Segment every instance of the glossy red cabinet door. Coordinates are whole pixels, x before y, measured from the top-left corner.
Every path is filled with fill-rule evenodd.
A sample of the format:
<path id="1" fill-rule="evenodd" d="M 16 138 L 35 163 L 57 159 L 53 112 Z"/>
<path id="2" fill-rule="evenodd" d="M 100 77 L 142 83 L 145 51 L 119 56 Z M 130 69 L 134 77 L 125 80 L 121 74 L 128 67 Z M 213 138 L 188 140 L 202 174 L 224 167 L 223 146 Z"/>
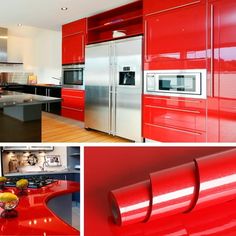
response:
<path id="1" fill-rule="evenodd" d="M 212 76 L 209 75 L 211 83 L 208 84 L 210 88 L 208 100 L 208 112 L 209 116 L 208 121 L 208 141 L 215 142 L 215 141 L 222 142 L 236 142 L 236 91 L 235 87 L 236 81 L 236 33 L 235 35 L 236 21 L 235 15 L 236 9 L 236 2 L 232 0 L 219 0 L 217 1 L 210 1 L 208 10 L 209 16 L 209 39 L 211 35 L 212 37 L 209 44 L 209 64 L 208 68 L 209 74 L 212 70 Z M 212 69 L 211 65 L 212 62 Z"/>
<path id="2" fill-rule="evenodd" d="M 62 64 L 69 64 L 84 63 L 85 59 L 85 47 L 86 43 L 87 19 L 80 19 L 82 20 L 75 21 L 62 26 Z"/>
<path id="3" fill-rule="evenodd" d="M 148 0 L 144 0 L 144 15 L 145 15 L 157 12 L 166 11 L 172 9 L 177 9 L 186 6 L 202 2 L 205 2 L 205 0 L 198 0 L 200 1 L 192 0 L 172 0 L 158 1 Z"/>
<path id="4" fill-rule="evenodd" d="M 144 66 L 145 70 L 155 69 L 153 70 L 162 69 L 177 69 L 206 68 L 206 35 L 207 31 L 206 26 L 206 4 L 197 3 L 186 7 L 182 7 L 172 10 L 165 11 L 149 15 L 144 17 L 145 25 L 145 45 Z"/>
<path id="5" fill-rule="evenodd" d="M 62 91 L 62 110 L 61 112 L 62 116 L 73 119 L 81 121 L 84 121 L 84 113 L 85 95 L 85 91 L 83 90 L 67 89 L 63 88 Z"/>
<path id="6" fill-rule="evenodd" d="M 84 58 L 85 52 L 85 36 L 83 32 L 81 32 L 74 35 L 63 37 L 62 42 L 62 64 L 68 64 L 83 63 L 85 60 L 85 56 Z"/>
<path id="7" fill-rule="evenodd" d="M 207 118 L 206 107 L 206 100 L 190 99 L 167 97 L 144 95 L 143 98 L 143 137 L 149 139 L 164 142 L 206 142 L 206 122 Z"/>

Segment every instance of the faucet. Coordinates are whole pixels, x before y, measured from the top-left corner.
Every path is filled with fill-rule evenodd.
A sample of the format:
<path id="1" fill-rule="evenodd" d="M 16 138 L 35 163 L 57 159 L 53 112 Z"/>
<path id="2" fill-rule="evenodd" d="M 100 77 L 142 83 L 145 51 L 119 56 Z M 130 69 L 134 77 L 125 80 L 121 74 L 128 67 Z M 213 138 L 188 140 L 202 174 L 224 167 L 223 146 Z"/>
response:
<path id="1" fill-rule="evenodd" d="M 42 170 L 40 171 L 45 171 L 45 167 L 47 163 L 48 162 L 44 161 L 42 166 L 40 166 L 38 167 Z"/>

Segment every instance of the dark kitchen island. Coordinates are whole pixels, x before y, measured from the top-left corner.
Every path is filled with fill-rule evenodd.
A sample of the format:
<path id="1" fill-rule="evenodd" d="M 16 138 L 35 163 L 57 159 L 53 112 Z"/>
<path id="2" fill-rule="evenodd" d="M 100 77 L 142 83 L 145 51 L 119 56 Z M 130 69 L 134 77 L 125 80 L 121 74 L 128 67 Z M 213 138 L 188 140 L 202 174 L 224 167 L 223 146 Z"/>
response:
<path id="1" fill-rule="evenodd" d="M 52 97 L 21 93 L 17 92 L 9 91 L 3 90 L 5 91 L 0 90 L 0 142 L 41 142 L 41 131 L 42 123 L 41 119 L 42 111 L 42 104 L 54 103 L 61 101 L 61 99 Z"/>

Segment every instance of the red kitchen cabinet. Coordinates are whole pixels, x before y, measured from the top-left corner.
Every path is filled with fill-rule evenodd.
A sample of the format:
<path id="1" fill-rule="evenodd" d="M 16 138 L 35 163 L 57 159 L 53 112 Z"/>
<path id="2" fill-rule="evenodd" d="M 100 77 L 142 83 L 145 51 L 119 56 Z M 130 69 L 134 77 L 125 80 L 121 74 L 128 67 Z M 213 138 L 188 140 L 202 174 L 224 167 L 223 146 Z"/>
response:
<path id="1" fill-rule="evenodd" d="M 92 16 L 88 18 L 88 44 L 98 43 L 111 40 L 118 39 L 135 36 L 143 34 L 143 1 L 139 0 L 119 7 L 99 14 Z M 115 38 L 113 36 L 113 31 L 119 31 L 125 33 L 125 35 L 121 37 Z"/>
<path id="2" fill-rule="evenodd" d="M 144 15 L 151 14 L 153 13 L 167 11 L 172 9 L 176 9 L 187 6 L 197 4 L 195 3 L 205 2 L 205 0 L 176 0 L 158 1 L 148 0 L 144 0 Z"/>
<path id="3" fill-rule="evenodd" d="M 209 15 L 208 24 L 209 31 L 208 33 L 210 38 L 208 47 L 210 52 L 209 59 L 208 68 L 210 80 L 209 87 L 209 105 L 208 105 L 211 116 L 209 116 L 208 129 L 213 135 L 208 136 L 209 141 L 230 142 L 236 142 L 236 91 L 235 87 L 236 83 L 236 33 L 235 35 L 236 21 L 235 15 L 236 9 L 236 2 L 233 0 L 219 0 L 215 1 L 210 1 L 208 11 Z M 217 141 L 214 135 L 217 133 Z"/>
<path id="4" fill-rule="evenodd" d="M 191 99 L 164 97 L 148 95 L 143 95 L 143 137 L 153 140 L 164 142 L 202 142 L 206 141 L 206 100 Z"/>
<path id="5" fill-rule="evenodd" d="M 207 17 L 206 12 L 206 4 L 198 1 L 183 1 L 184 2 L 193 2 L 194 4 L 187 5 L 156 12 L 144 17 L 145 38 L 144 63 L 144 70 L 159 69 L 197 69 L 206 68 L 206 60 L 207 56 L 206 51 L 206 37 L 207 33 L 206 20 Z M 157 10 L 163 5 L 172 5 L 178 1 L 156 1 L 159 8 Z M 149 7 L 149 3 L 144 4 L 144 12 L 149 11 L 145 7 Z M 156 4 L 152 1 L 154 5 Z"/>
<path id="6" fill-rule="evenodd" d="M 61 112 L 62 116 L 77 120 L 82 121 L 84 121 L 84 113 L 85 95 L 85 91 L 83 90 L 67 89 L 63 88 L 62 91 L 62 110 Z"/>
<path id="7" fill-rule="evenodd" d="M 84 63 L 85 59 L 85 51 L 86 39 L 87 23 L 87 19 L 82 19 L 62 26 L 62 64 L 71 64 Z"/>

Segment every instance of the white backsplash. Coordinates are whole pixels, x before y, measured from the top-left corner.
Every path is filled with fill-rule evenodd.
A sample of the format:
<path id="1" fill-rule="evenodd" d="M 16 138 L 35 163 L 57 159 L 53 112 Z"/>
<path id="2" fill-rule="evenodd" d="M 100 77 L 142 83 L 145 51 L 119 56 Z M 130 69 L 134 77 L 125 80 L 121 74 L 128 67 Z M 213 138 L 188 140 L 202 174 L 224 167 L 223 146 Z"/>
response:
<path id="1" fill-rule="evenodd" d="M 42 168 L 45 161 L 45 155 L 59 155 L 60 157 L 61 166 L 56 166 L 50 167 L 44 166 L 44 170 L 47 171 L 58 171 L 63 170 L 67 168 L 67 152 L 66 147 L 54 147 L 54 151 L 4 151 L 3 156 L 3 173 L 5 174 L 10 173 L 14 173 L 18 172 L 21 173 L 34 172 L 38 172 L 42 171 L 40 167 L 41 166 Z M 28 164 L 27 159 L 30 154 L 34 154 L 38 157 L 38 161 L 36 165 L 32 166 Z M 9 163 L 11 160 L 11 166 L 15 167 L 15 168 L 10 168 L 15 170 L 9 172 Z M 17 166 L 17 170 L 16 170 L 16 166 Z"/>

